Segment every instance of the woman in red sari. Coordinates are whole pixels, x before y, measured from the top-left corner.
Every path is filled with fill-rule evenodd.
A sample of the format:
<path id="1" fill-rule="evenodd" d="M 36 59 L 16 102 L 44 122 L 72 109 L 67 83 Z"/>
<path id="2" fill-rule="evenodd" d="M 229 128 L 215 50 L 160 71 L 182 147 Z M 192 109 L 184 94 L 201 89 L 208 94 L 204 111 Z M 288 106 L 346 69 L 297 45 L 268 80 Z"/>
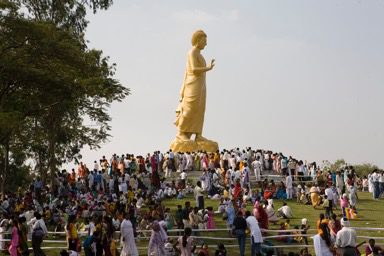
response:
<path id="1" fill-rule="evenodd" d="M 237 178 L 236 182 L 233 192 L 233 198 L 236 203 L 237 201 L 238 200 L 242 200 L 242 189 L 240 184 L 240 180 L 238 179 Z"/>
<path id="2" fill-rule="evenodd" d="M 254 205 L 254 209 L 253 211 L 254 215 L 256 218 L 259 224 L 259 227 L 263 229 L 268 229 L 269 224 L 268 221 L 268 215 L 261 204 L 260 203 L 260 202 L 256 200 Z"/>

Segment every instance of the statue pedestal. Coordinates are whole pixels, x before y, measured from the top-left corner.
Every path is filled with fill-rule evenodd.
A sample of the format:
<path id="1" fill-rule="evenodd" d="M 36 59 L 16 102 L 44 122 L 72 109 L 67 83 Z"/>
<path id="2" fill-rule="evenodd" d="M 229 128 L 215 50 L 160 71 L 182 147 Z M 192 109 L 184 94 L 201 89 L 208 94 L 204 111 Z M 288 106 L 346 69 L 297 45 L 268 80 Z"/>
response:
<path id="1" fill-rule="evenodd" d="M 174 152 L 195 152 L 202 151 L 211 152 L 215 152 L 219 149 L 218 144 L 219 143 L 210 140 L 206 140 L 196 141 L 193 140 L 183 141 L 176 139 L 171 143 L 170 148 Z"/>

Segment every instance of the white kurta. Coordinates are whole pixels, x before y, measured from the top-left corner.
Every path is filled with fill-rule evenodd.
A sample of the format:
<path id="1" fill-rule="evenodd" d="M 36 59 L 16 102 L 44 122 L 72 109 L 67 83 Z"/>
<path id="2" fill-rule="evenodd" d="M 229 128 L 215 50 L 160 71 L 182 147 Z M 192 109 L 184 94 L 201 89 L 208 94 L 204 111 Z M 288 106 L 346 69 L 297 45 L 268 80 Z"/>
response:
<path id="1" fill-rule="evenodd" d="M 246 220 L 248 228 L 250 229 L 250 233 L 252 238 L 255 243 L 263 243 L 263 239 L 262 236 L 257 219 L 253 216 L 248 216 Z"/>
<path id="2" fill-rule="evenodd" d="M 321 238 L 319 234 L 318 234 L 313 237 L 315 253 L 316 256 L 333 256 L 333 254 L 330 250 L 328 246 L 327 246 L 325 241 Z"/>
<path id="3" fill-rule="evenodd" d="M 139 256 L 138 251 L 135 243 L 133 230 L 132 223 L 128 220 L 124 219 L 121 224 L 120 230 L 121 232 L 121 243 L 123 247 L 120 255 L 123 256 L 129 256 L 127 255 L 134 256 Z"/>

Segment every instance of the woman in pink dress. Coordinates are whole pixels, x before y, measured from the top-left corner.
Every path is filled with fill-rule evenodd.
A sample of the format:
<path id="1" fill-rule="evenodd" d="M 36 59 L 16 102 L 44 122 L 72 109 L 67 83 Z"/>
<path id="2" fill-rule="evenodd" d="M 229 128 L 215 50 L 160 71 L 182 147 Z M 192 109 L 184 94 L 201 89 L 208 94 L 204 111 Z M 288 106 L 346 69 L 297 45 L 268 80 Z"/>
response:
<path id="1" fill-rule="evenodd" d="M 211 207 L 207 207 L 208 212 L 207 229 L 215 229 L 214 215 L 213 208 Z"/>
<path id="2" fill-rule="evenodd" d="M 11 235 L 12 234 L 10 246 L 8 250 L 10 254 L 10 256 L 17 256 L 17 248 L 19 244 L 19 234 L 18 223 L 17 219 L 14 219 L 13 222 L 12 231 Z"/>

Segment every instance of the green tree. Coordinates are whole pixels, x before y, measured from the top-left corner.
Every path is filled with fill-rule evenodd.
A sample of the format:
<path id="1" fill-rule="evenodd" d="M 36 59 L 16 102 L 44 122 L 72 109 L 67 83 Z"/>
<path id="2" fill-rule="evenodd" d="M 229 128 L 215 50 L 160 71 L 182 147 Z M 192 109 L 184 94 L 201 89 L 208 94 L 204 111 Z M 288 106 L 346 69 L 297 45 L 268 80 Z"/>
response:
<path id="1" fill-rule="evenodd" d="M 377 170 L 379 169 L 378 166 L 375 165 L 370 163 L 362 163 L 364 164 L 353 165 L 353 167 L 358 175 L 361 176 L 366 176 L 370 173 L 374 171 L 373 170 L 377 169 Z"/>
<path id="2" fill-rule="evenodd" d="M 2 173 L 9 174 L 9 161 L 16 144 L 22 142 L 24 155 L 35 158 L 43 180 L 47 178 L 47 170 L 52 176 L 58 166 L 65 161 L 71 160 L 79 155 L 80 149 L 87 145 L 95 149 L 108 138 L 110 129 L 108 108 L 112 102 L 122 100 L 129 94 L 129 90 L 123 86 L 114 78 L 115 65 L 110 65 L 108 58 L 103 56 L 101 51 L 87 48 L 81 35 L 85 27 L 78 24 L 85 21 L 83 13 L 71 18 L 69 16 L 74 15 L 73 8 L 80 8 L 78 1 L 76 5 L 67 5 L 69 1 L 9 1 L 1 6 L 0 27 L 0 145 L 3 150 L 3 158 Z M 112 1 L 81 1 L 84 8 L 86 3 L 95 9 L 100 8 L 107 8 Z M 30 16 L 21 15 L 20 8 L 27 3 Z M 84 124 L 85 120 L 92 122 L 96 126 L 88 126 Z M 57 2 L 67 7 L 63 9 L 56 6 Z M 70 21 L 76 20 L 75 25 L 71 25 Z M 49 12 L 51 19 L 46 18 Z M 7 178 L 3 175 L 2 181 Z M 63 15 L 69 15 L 66 19 Z"/>
<path id="3" fill-rule="evenodd" d="M 26 14 L 32 19 L 42 21 L 50 22 L 63 29 L 73 32 L 79 36 L 83 35 L 88 22 L 86 18 L 87 9 L 91 9 L 95 13 L 99 10 L 106 10 L 112 5 L 113 1 L 111 0 L 64 0 L 12 0 L 12 2 L 18 5 L 23 10 L 27 10 Z"/>

